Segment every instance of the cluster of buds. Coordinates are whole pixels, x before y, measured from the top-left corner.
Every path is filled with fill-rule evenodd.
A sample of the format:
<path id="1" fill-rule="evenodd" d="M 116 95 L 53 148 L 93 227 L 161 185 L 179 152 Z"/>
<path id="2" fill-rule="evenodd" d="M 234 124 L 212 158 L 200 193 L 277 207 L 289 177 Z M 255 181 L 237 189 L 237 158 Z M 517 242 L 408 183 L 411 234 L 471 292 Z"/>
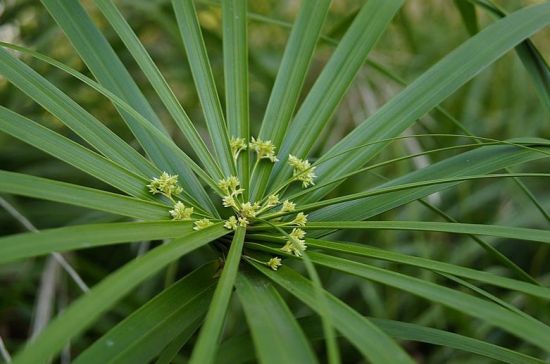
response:
<path id="1" fill-rule="evenodd" d="M 177 201 L 179 202 L 176 202 L 172 210 L 169 211 L 170 215 L 172 216 L 172 220 L 180 221 L 185 220 L 190 220 L 194 209 L 193 207 L 186 207 L 181 201 Z"/>
<path id="2" fill-rule="evenodd" d="M 173 201 L 173 197 L 179 195 L 183 190 L 178 184 L 178 175 L 171 175 L 165 172 L 164 172 L 157 178 L 153 178 L 150 183 L 147 187 L 152 194 L 161 194 L 165 196 Z"/>
<path id="3" fill-rule="evenodd" d="M 232 155 L 235 161 L 237 160 L 239 155 L 241 151 L 243 151 L 247 149 L 247 144 L 245 139 L 244 138 L 236 137 L 231 137 L 230 142 L 230 146 L 232 154 Z"/>
<path id="4" fill-rule="evenodd" d="M 222 199 L 223 205 L 225 207 L 232 207 L 238 210 L 239 206 L 238 196 L 244 192 L 244 188 L 240 188 L 240 182 L 238 178 L 234 176 L 230 176 L 229 178 L 223 179 L 218 182 L 218 186 L 223 192 L 225 194 Z"/>
<path id="5" fill-rule="evenodd" d="M 198 231 L 213 225 L 213 222 L 206 218 L 195 220 L 193 230 Z"/>
<path id="6" fill-rule="evenodd" d="M 307 249 L 307 246 L 304 239 L 306 232 L 299 228 L 294 228 L 288 236 L 288 239 L 285 244 L 281 249 L 281 251 L 294 255 L 301 258 L 303 252 Z"/>
<path id="7" fill-rule="evenodd" d="M 245 217 L 241 217 L 237 218 L 234 216 L 230 216 L 224 223 L 224 227 L 227 229 L 232 230 L 236 230 L 238 226 L 242 227 L 246 227 L 249 223 L 249 220 Z"/>
<path id="8" fill-rule="evenodd" d="M 274 145 L 271 140 L 267 140 L 255 139 L 253 136 L 249 145 L 250 149 L 255 151 L 257 155 L 258 160 L 263 159 L 268 159 L 274 163 L 278 161 L 275 154 L 276 147 Z"/>
<path id="9" fill-rule="evenodd" d="M 303 188 L 307 188 L 310 185 L 314 185 L 314 178 L 316 178 L 314 171 L 316 167 L 311 166 L 310 162 L 307 160 L 303 160 L 293 155 L 289 155 L 288 162 L 291 167 L 293 167 L 293 175 L 295 179 L 302 182 Z"/>

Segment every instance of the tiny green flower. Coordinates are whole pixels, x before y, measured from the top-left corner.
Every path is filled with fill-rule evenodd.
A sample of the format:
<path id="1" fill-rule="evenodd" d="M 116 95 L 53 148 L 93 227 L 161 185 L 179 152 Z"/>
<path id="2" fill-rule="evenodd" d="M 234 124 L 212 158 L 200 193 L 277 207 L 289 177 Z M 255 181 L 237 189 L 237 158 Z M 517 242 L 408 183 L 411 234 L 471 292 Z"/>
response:
<path id="1" fill-rule="evenodd" d="M 302 227 L 306 226 L 308 220 L 307 219 L 307 215 L 302 212 L 301 212 L 297 214 L 295 218 L 291 223 Z"/>
<path id="2" fill-rule="evenodd" d="M 310 185 L 314 185 L 314 178 L 317 178 L 313 171 L 317 168 L 312 166 L 308 160 L 303 160 L 296 157 L 292 155 L 289 155 L 288 164 L 293 167 L 293 176 L 298 180 L 302 182 L 303 188 L 307 188 Z"/>
<path id="3" fill-rule="evenodd" d="M 291 212 L 295 210 L 296 204 L 288 200 L 285 200 L 282 205 L 280 212 Z"/>
<path id="4" fill-rule="evenodd" d="M 268 196 L 268 197 L 266 201 L 266 207 L 271 207 L 275 206 L 280 203 L 279 198 L 280 197 L 276 194 Z"/>
<path id="5" fill-rule="evenodd" d="M 178 175 L 171 175 L 165 172 L 164 172 L 157 178 L 153 178 L 148 186 L 149 190 L 152 194 L 156 194 L 160 193 L 164 195 L 169 198 L 172 198 L 172 196 L 180 194 L 183 190 L 178 184 Z"/>
<path id="6" fill-rule="evenodd" d="M 278 257 L 274 257 L 270 259 L 266 264 L 268 266 L 273 270 L 275 271 L 282 265 L 281 260 L 282 259 Z"/>
<path id="7" fill-rule="evenodd" d="M 289 235 L 289 239 L 286 243 L 281 249 L 281 251 L 300 257 L 307 248 L 304 238 L 306 233 L 301 229 L 295 227 Z"/>
<path id="8" fill-rule="evenodd" d="M 239 217 L 238 220 L 239 226 L 244 227 L 248 226 L 249 224 L 249 220 L 245 217 Z"/>
<path id="9" fill-rule="evenodd" d="M 232 216 L 224 222 L 224 227 L 227 229 L 232 230 L 236 230 L 238 225 L 238 221 L 235 216 Z"/>
<path id="10" fill-rule="evenodd" d="M 230 177 L 223 179 L 221 179 L 218 183 L 218 187 L 227 195 L 236 195 L 241 194 L 245 190 L 237 188 L 240 186 L 240 182 L 238 178 L 234 176 L 230 176 Z"/>
<path id="11" fill-rule="evenodd" d="M 201 219 L 197 220 L 194 223 L 195 226 L 192 228 L 197 231 L 198 231 L 213 225 L 213 222 L 206 218 Z"/>
<path id="12" fill-rule="evenodd" d="M 230 207 L 237 208 L 237 205 L 235 199 L 232 195 L 227 195 L 229 196 L 224 196 L 222 199 L 223 206 L 226 207 Z"/>
<path id="13" fill-rule="evenodd" d="M 270 140 L 266 140 L 266 141 L 252 137 L 251 141 L 249 144 L 250 149 L 254 150 L 257 154 L 258 159 L 268 159 L 273 163 L 278 161 L 275 155 L 276 148 Z"/>
<path id="14" fill-rule="evenodd" d="M 230 142 L 230 146 L 234 160 L 237 160 L 238 156 L 239 156 L 240 152 L 246 150 L 247 148 L 246 140 L 243 138 L 235 137 L 231 137 Z"/>
<path id="15" fill-rule="evenodd" d="M 256 202 L 252 203 L 250 202 L 246 202 L 241 205 L 240 213 L 243 217 L 248 218 L 255 218 L 260 208 L 260 205 Z"/>
<path id="16" fill-rule="evenodd" d="M 180 221 L 184 220 L 188 220 L 190 219 L 194 209 L 195 208 L 191 207 L 187 208 L 181 201 L 179 201 L 173 206 L 175 207 L 171 210 L 169 212 L 172 217 L 172 220 Z"/>

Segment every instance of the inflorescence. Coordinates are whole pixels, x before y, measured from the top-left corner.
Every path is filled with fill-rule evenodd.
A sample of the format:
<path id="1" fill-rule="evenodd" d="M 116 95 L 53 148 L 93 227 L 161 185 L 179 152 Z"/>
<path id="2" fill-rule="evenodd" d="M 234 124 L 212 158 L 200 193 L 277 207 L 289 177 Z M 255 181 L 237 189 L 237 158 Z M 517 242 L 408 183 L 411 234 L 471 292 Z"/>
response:
<path id="1" fill-rule="evenodd" d="M 286 241 L 280 251 L 300 257 L 307 248 L 304 238 L 307 233 L 300 228 L 307 226 L 307 215 L 300 211 L 291 219 L 282 219 L 281 215 L 287 215 L 295 211 L 297 207 L 294 202 L 288 200 L 280 201 L 278 193 L 271 194 L 259 201 L 245 201 L 243 194 L 245 190 L 241 185 L 239 178 L 235 176 L 229 176 L 218 181 L 217 186 L 221 192 L 223 206 L 233 210 L 234 214 L 222 222 L 225 229 L 234 230 L 240 227 L 245 228 L 256 223 L 262 224 L 268 227 L 273 226 L 284 235 Z M 160 194 L 168 198 L 173 204 L 173 208 L 168 212 L 174 221 L 193 221 L 193 229 L 197 231 L 215 224 L 212 220 L 206 217 L 194 218 L 194 208 L 186 205 L 177 197 L 183 192 L 183 188 L 178 184 L 178 175 L 171 175 L 164 172 L 157 178 L 153 178 L 147 186 L 152 194 Z M 244 138 L 232 137 L 229 142 L 233 158 L 236 163 L 242 151 L 248 150 L 256 153 L 256 167 L 262 159 L 274 163 L 280 161 L 276 156 L 276 148 L 271 141 L 253 137 L 248 144 Z M 279 192 L 285 188 L 293 181 L 301 181 L 303 189 L 314 184 L 315 168 L 309 161 L 289 154 L 288 163 L 293 170 L 292 178 L 285 185 L 276 191 Z M 282 265 L 280 257 L 273 257 L 267 261 L 261 262 L 275 271 Z M 284 228 L 291 229 L 290 233 L 285 232 Z"/>

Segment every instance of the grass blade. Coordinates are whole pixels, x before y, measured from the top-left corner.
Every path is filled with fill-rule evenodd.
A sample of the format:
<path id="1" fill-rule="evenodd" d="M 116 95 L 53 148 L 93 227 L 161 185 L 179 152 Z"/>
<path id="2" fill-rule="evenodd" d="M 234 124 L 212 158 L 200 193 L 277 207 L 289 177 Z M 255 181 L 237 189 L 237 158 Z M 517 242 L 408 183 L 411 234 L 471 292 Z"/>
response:
<path id="1" fill-rule="evenodd" d="M 81 225 L 42 230 L 38 232 L 24 233 L 0 238 L 0 265 L 20 259 L 32 257 L 54 252 L 61 252 L 113 244 L 142 241 L 174 238 L 193 232 L 191 222 L 156 221 L 158 222 L 128 222 Z"/>
<path id="2" fill-rule="evenodd" d="M 115 163 L 57 133 L 52 131 L 45 127 L 10 110 L 0 106 L 0 130 L 61 160 L 97 178 L 130 195 L 144 199 L 152 199 L 152 195 L 147 192 L 145 187 L 149 181 L 121 167 Z"/>
<path id="3" fill-rule="evenodd" d="M 347 31 L 301 106 L 280 149 L 279 158 L 281 162 L 274 167 L 271 185 L 276 187 L 290 175 L 290 166 L 286 163 L 289 154 L 295 155 L 301 158 L 305 158 L 324 128 L 328 123 L 367 57 L 369 53 L 388 26 L 390 22 L 403 3 L 402 0 L 378 0 L 366 2 Z"/>
<path id="4" fill-rule="evenodd" d="M 255 350 L 261 363 L 271 364 L 284 363 L 316 363 L 317 360 L 306 337 L 300 328 L 291 312 L 277 291 L 270 282 L 253 272 L 242 272 L 237 278 L 237 293 L 246 315 L 247 322 L 251 330 Z"/>
<path id="5" fill-rule="evenodd" d="M 230 137 L 244 138 L 246 141 L 250 141 L 249 108 L 248 67 L 247 0 L 222 0 L 223 46 L 224 71 L 226 104 L 226 118 Z M 237 161 L 238 175 L 244 189 L 245 199 L 249 192 L 249 153 L 245 152 L 240 154 Z"/>
<path id="6" fill-rule="evenodd" d="M 389 261 L 402 264 L 408 265 L 465 278 L 524 293 L 533 296 L 545 299 L 550 300 L 550 289 L 532 284 L 512 279 L 487 272 L 420 257 L 412 256 L 349 242 L 338 242 L 326 240 L 308 239 L 307 242 L 308 246 L 314 247 L 333 252 L 338 252 L 350 254 Z"/>
<path id="7" fill-rule="evenodd" d="M 516 364 L 542 364 L 546 362 L 527 355 L 477 339 L 441 330 L 410 323 L 369 317 L 368 319 L 388 335 L 396 339 L 401 340 L 426 343 L 450 348 L 476 354 L 507 363 Z M 252 340 L 250 336 L 245 334 L 228 339 L 221 347 L 218 356 L 218 363 L 230 362 L 236 364 L 246 363 L 255 359 Z M 322 328 L 318 317 L 309 316 L 298 320 L 307 337 L 313 340 L 322 339 Z"/>
<path id="8" fill-rule="evenodd" d="M 550 243 L 550 231 L 515 227 L 481 224 L 452 223 L 444 222 L 404 221 L 328 221 L 326 222 L 309 222 L 304 229 L 371 229 L 394 230 L 430 231 L 462 234 L 485 235 L 496 237 L 546 243 Z"/>
<path id="9" fill-rule="evenodd" d="M 79 2 L 62 0 L 42 0 L 43 4 L 70 41 L 77 52 L 99 83 L 125 101 L 160 131 L 167 134 L 161 122 L 140 90 L 108 42 L 89 17 Z M 189 169 L 178 160 L 163 143 L 157 140 L 129 114 L 119 108 L 117 109 L 149 157 L 161 170 L 180 175 L 184 180 L 186 175 L 191 175 Z M 190 179 L 187 183 L 193 183 Z"/>
<path id="10" fill-rule="evenodd" d="M 412 359 L 392 340 L 364 317 L 334 296 L 325 291 L 329 309 L 333 317 L 332 321 L 336 329 L 342 333 L 364 356 L 374 363 L 413 363 Z M 308 280 L 298 273 L 285 266 L 283 266 L 276 272 L 257 263 L 251 262 L 259 271 L 288 291 L 314 310 L 320 312 L 319 304 L 313 283 Z"/>
<path id="11" fill-rule="evenodd" d="M 387 103 L 330 150 L 324 157 L 329 157 L 340 152 L 365 143 L 370 140 L 384 139 L 398 135 L 423 115 L 436 106 L 466 82 L 524 39 L 550 23 L 550 3 L 542 4 L 524 8 L 492 24 L 464 43 L 427 71 L 398 95 Z M 318 168 L 318 181 L 328 180 L 358 168 L 367 162 L 383 149 L 384 145 L 377 144 L 371 147 L 360 149 L 331 160 Z M 307 201 L 318 200 L 336 186 L 331 186 L 316 191 L 308 196 Z"/>
<path id="12" fill-rule="evenodd" d="M 168 207 L 162 204 L 130 197 L 72 184 L 13 172 L 0 171 L 0 192 L 48 200 L 97 210 L 124 216 L 145 219 L 161 220 L 169 218 Z"/>
<path id="13" fill-rule="evenodd" d="M 289 37 L 279 69 L 262 122 L 259 137 L 263 139 L 271 140 L 276 146 L 280 146 L 282 142 L 298 101 L 303 84 L 318 40 L 331 2 L 330 0 L 305 0 L 302 4 L 296 21 Z M 261 163 L 256 174 L 259 182 L 252 186 L 251 196 L 253 200 L 261 196 L 266 188 L 272 165 L 268 163 Z"/>
<path id="14" fill-rule="evenodd" d="M 147 363 L 160 353 L 164 347 L 173 338 L 193 327 L 195 322 L 203 317 L 212 295 L 212 287 L 216 280 L 214 276 L 218 267 L 218 263 L 211 263 L 195 270 L 152 299 L 96 341 L 74 360 L 74 364 L 115 363 Z"/>
<path id="15" fill-rule="evenodd" d="M 543 154 L 530 150 L 508 146 L 489 146 L 466 152 L 395 179 L 390 182 L 380 185 L 379 188 L 385 188 L 429 179 L 490 173 L 497 170 L 514 165 L 542 158 Z M 390 193 L 329 206 L 311 213 L 309 217 L 311 221 L 349 220 L 363 220 L 377 215 L 396 207 L 426 196 L 441 190 L 441 186 L 427 186 L 416 189 Z M 448 187 L 457 185 L 451 182 Z"/>
<path id="16" fill-rule="evenodd" d="M 109 0 L 95 0 L 95 3 L 117 33 L 128 49 L 138 64 L 172 117 L 189 142 L 191 146 L 207 170 L 214 179 L 222 176 L 218 165 L 211 155 L 196 129 L 157 67 L 129 25 L 113 3 Z"/>
<path id="17" fill-rule="evenodd" d="M 43 77 L 21 61 L 12 56 L 4 49 L 0 47 L 0 73 L 14 85 L 50 112 L 103 155 L 126 168 L 147 178 L 157 176 L 161 173 L 147 160 L 94 117 Z"/>
<path id="18" fill-rule="evenodd" d="M 213 362 L 221 335 L 224 323 L 240 262 L 246 230 L 243 228 L 238 228 L 234 235 L 224 267 L 214 293 L 205 321 L 193 350 L 189 363 L 205 364 Z"/>
<path id="19" fill-rule="evenodd" d="M 494 303 L 483 300 L 446 287 L 391 271 L 358 263 L 353 261 L 317 253 L 310 253 L 310 257 L 315 263 L 338 270 L 400 289 L 431 301 L 437 302 L 451 308 L 478 318 L 503 329 L 514 335 L 523 339 L 545 350 L 550 347 L 550 327 L 534 319 L 529 320 Z"/>
<path id="20" fill-rule="evenodd" d="M 235 175 L 235 167 L 229 145 L 229 137 L 218 95 L 214 81 L 204 42 L 198 20 L 193 0 L 174 0 L 172 3 L 183 41 L 187 54 L 191 70 L 195 83 L 213 146 L 219 159 L 224 176 Z"/>
<path id="21" fill-rule="evenodd" d="M 198 248 L 226 234 L 227 230 L 220 225 L 216 225 L 197 232 L 192 233 L 156 248 L 147 254 L 134 260 L 107 277 L 87 294 L 77 300 L 61 314 L 31 343 L 22 350 L 14 359 L 14 364 L 33 364 L 41 362 L 57 354 L 72 337 L 78 335 L 118 301 L 143 281 L 159 271 L 170 263 L 193 250 Z"/>

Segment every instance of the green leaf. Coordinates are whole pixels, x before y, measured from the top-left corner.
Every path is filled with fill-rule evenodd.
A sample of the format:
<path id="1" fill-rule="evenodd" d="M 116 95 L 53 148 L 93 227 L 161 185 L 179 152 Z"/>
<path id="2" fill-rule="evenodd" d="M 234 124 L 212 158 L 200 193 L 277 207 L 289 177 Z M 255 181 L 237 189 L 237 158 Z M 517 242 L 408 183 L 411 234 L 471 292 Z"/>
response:
<path id="1" fill-rule="evenodd" d="M 178 147 L 172 139 L 154 127 L 140 114 L 124 101 L 102 86 L 84 75 L 56 60 L 44 55 L 26 48 L 7 43 L 0 42 L 0 46 L 7 47 L 32 56 L 60 69 L 85 83 L 111 100 L 114 104 L 118 106 L 132 117 L 137 122 L 148 131 L 153 138 L 161 143 L 171 152 L 173 156 L 178 158 L 178 162 L 187 166 L 193 171 L 205 182 L 216 191 L 218 187 L 211 177 L 207 174 L 186 154 Z M 211 200 L 194 175 L 188 174 L 181 176 L 182 182 L 186 187 L 183 192 L 184 200 L 195 206 L 195 208 L 204 210 L 204 206 L 217 217 L 219 215 Z"/>
<path id="2" fill-rule="evenodd" d="M 193 0 L 174 0 L 172 3 L 184 45 L 186 50 L 191 71 L 202 107 L 206 122 L 210 135 L 212 143 L 218 157 L 225 176 L 235 175 L 235 167 L 229 145 L 229 138 L 222 110 L 213 77 L 211 68 L 196 12 Z"/>
<path id="3" fill-rule="evenodd" d="M 56 60 L 39 53 L 26 48 L 7 43 L 0 42 L 0 46 L 7 47 L 32 56 L 60 69 L 85 83 L 108 98 L 131 116 L 149 132 L 153 138 L 163 144 L 174 156 L 178 158 L 179 163 L 185 164 L 213 189 L 217 191 L 218 188 L 216 182 L 207 174 L 186 154 L 176 145 L 174 141 L 154 127 L 141 115 L 129 105 L 117 96 L 94 81 L 84 75 Z M 217 216 L 219 216 L 211 200 L 203 188 L 193 175 L 185 175 L 181 177 L 183 183 L 186 187 L 183 193 L 185 197 L 197 204 L 195 196 L 199 199 L 201 207 L 205 206 Z"/>
<path id="4" fill-rule="evenodd" d="M 7 236 L 0 238 L 0 264 L 9 262 L 19 259 L 37 256 L 53 252 L 60 252 L 101 246 L 110 244 L 173 238 L 192 233 L 192 222 L 155 221 L 157 222 L 133 222 L 111 223 L 81 225 L 42 230 L 38 232 L 24 233 Z"/>
<path id="5" fill-rule="evenodd" d="M 405 340 L 423 342 L 452 348 L 485 356 L 500 361 L 516 364 L 542 364 L 543 361 L 521 353 L 483 341 L 449 332 L 422 326 L 410 323 L 372 318 L 371 320 L 385 332 L 389 335 L 395 338 Z"/>
<path id="6" fill-rule="evenodd" d="M 331 0 L 304 0 L 302 4 L 286 45 L 282 60 L 270 96 L 260 128 L 259 137 L 263 139 L 271 140 L 276 147 L 280 146 L 297 104 L 309 66 L 329 8 Z M 251 193 L 252 199 L 259 199 L 265 190 L 272 167 L 271 163 L 261 163 L 257 172 L 258 183 L 254 182 Z"/>
<path id="7" fill-rule="evenodd" d="M 413 363 L 413 360 L 392 340 L 368 320 L 336 297 L 325 291 L 329 310 L 333 316 L 331 321 L 334 323 L 336 329 L 342 333 L 364 356 L 374 363 Z M 314 310 L 319 313 L 320 308 L 317 295 L 312 282 L 303 277 L 303 276 L 284 265 L 276 272 L 259 264 L 254 262 L 249 262 L 262 273 L 288 291 Z"/>
<path id="8" fill-rule="evenodd" d="M 260 362 L 266 364 L 293 363 L 316 363 L 317 360 L 306 337 L 297 323 L 293 315 L 277 291 L 270 282 L 255 272 L 240 272 L 237 281 L 237 293 L 244 310 L 247 322 L 250 328 L 254 342 L 254 347 Z M 232 362 L 228 357 L 225 362 Z M 255 351 L 250 347 L 252 353 Z"/>
<path id="9" fill-rule="evenodd" d="M 103 155 L 131 171 L 139 174 L 146 178 L 151 178 L 161 174 L 152 164 L 94 117 L 43 77 L 21 61 L 11 55 L 4 49 L 0 47 L 0 72 L 5 78 L 56 117 L 63 123 L 81 137 Z"/>
<path id="10" fill-rule="evenodd" d="M 230 137 L 239 137 L 249 141 L 250 137 L 249 112 L 248 59 L 247 0 L 222 0 L 223 48 L 226 116 Z M 242 152 L 237 161 L 238 175 L 244 189 L 244 198 L 248 199 L 249 187 L 249 153 Z"/>
<path id="11" fill-rule="evenodd" d="M 538 95 L 548 115 L 550 115 L 550 67 L 544 58 L 531 40 L 527 39 L 515 48 L 516 51 L 521 61 L 526 69 L 532 80 Z M 494 2 L 483 0 L 467 0 L 470 2 L 488 11 L 499 18 L 507 17 L 507 13 L 502 8 L 497 6 Z"/>
<path id="12" fill-rule="evenodd" d="M 545 350 L 550 349 L 550 327 L 534 319 L 529 320 L 494 303 L 483 300 L 455 290 L 416 278 L 411 277 L 395 272 L 359 263 L 349 260 L 316 253 L 309 253 L 310 257 L 314 263 L 334 269 L 406 291 L 430 301 L 436 302 L 487 322 L 503 329 L 514 335 L 523 339 Z"/>
<path id="13" fill-rule="evenodd" d="M 14 364 L 33 364 L 41 362 L 55 355 L 66 345 L 69 340 L 82 332 L 117 302 L 143 281 L 159 271 L 164 267 L 188 253 L 226 234 L 227 230 L 220 225 L 216 225 L 184 236 L 174 240 L 168 244 L 161 245 L 145 255 L 132 261 L 107 277 L 97 285 L 93 287 L 91 291 L 77 300 L 47 326 L 45 330 L 33 341 L 22 350 L 14 359 Z"/>
<path id="14" fill-rule="evenodd" d="M 228 255 L 224 265 L 222 273 L 209 306 L 208 312 L 205 321 L 193 350 L 189 363 L 205 364 L 213 362 L 221 335 L 224 323 L 240 262 L 246 232 L 245 228 L 239 227 L 236 231 L 230 246 Z"/>
<path id="15" fill-rule="evenodd" d="M 48 200 L 107 212 L 119 215 L 137 218 L 158 220 L 167 219 L 169 216 L 168 212 L 169 208 L 165 205 L 158 203 L 147 201 L 95 189 L 72 184 L 13 172 L 0 171 L 0 192 Z"/>
<path id="16" fill-rule="evenodd" d="M 377 187 L 379 189 L 427 180 L 441 178 L 447 178 L 480 174 L 484 174 L 513 165 L 542 158 L 544 154 L 531 150 L 509 146 L 487 146 L 460 154 L 390 181 Z M 311 213 L 309 217 L 312 221 L 350 220 L 362 220 L 375 216 L 391 209 L 429 195 L 448 187 L 455 186 L 456 182 L 442 185 L 427 186 L 408 190 L 393 192 L 329 206 Z M 549 149 L 538 147 L 545 151 Z"/>
<path id="17" fill-rule="evenodd" d="M 147 192 L 145 187 L 149 181 L 121 167 L 115 163 L 57 133 L 52 131 L 45 127 L 10 110 L 0 106 L 0 130 L 61 160 L 109 184 L 123 192 L 144 199 L 153 199 L 152 195 Z"/>
<path id="18" fill-rule="evenodd" d="M 200 160 L 213 178 L 221 177 L 221 172 L 217 163 L 214 159 L 191 121 L 155 64 L 135 34 L 122 15 L 111 1 L 99 0 L 95 0 L 95 3 L 117 33 L 128 49 L 157 93 L 159 97 L 174 120 L 189 142 L 189 144 L 197 154 Z"/>
<path id="19" fill-rule="evenodd" d="M 274 167 L 271 186 L 277 186 L 290 175 L 291 169 L 287 162 L 289 153 L 302 158 L 306 157 L 320 134 L 331 118 L 366 59 L 370 51 L 387 28 L 395 14 L 403 4 L 403 0 L 377 0 L 366 2 L 347 31 L 301 106 L 294 120 L 280 149 L 279 158 L 281 162 Z"/>
<path id="20" fill-rule="evenodd" d="M 161 122 L 140 90 L 108 42 L 94 24 L 78 1 L 64 0 L 43 0 L 42 3 L 71 42 L 73 46 L 99 83 L 128 103 L 133 108 L 159 130 L 167 134 Z M 160 169 L 180 176 L 186 185 L 190 185 L 197 189 L 201 186 L 188 168 L 160 141 L 153 137 L 150 132 L 146 129 L 130 115 L 122 109 L 117 109 L 147 154 Z"/>
<path id="21" fill-rule="evenodd" d="M 447 263 L 385 250 L 349 242 L 338 242 L 326 240 L 311 239 L 307 239 L 308 247 L 317 248 L 334 252 L 338 252 L 362 256 L 377 259 L 385 260 L 413 266 L 437 272 L 446 273 L 461 277 L 470 279 L 534 296 L 550 300 L 550 289 L 547 288 L 482 271 Z"/>
<path id="22" fill-rule="evenodd" d="M 203 318 L 212 295 L 212 287 L 216 280 L 214 276 L 218 267 L 217 263 L 210 263 L 189 274 L 158 295 L 129 316 L 96 341 L 74 360 L 74 364 L 115 363 L 147 363 L 160 353 L 170 340 L 183 332 L 187 332 L 189 328 L 194 328 L 194 323 Z"/>
<path id="23" fill-rule="evenodd" d="M 539 242 L 550 244 L 550 231 L 546 230 L 532 229 L 508 226 L 503 226 L 483 224 L 450 223 L 446 222 L 403 221 L 328 221 L 326 222 L 310 222 L 302 229 L 365 229 L 388 230 L 403 230 L 443 232 L 461 234 L 486 235 L 496 237 Z"/>
<path id="24" fill-rule="evenodd" d="M 453 51 L 426 72 L 333 147 L 324 157 L 329 157 L 370 141 L 392 137 L 398 135 L 422 116 L 436 106 L 474 76 L 523 40 L 550 23 L 550 4 L 543 3 L 538 5 L 524 8 L 492 24 Z M 333 159 L 322 165 L 316 170 L 319 182 L 333 178 L 358 168 L 370 160 L 384 148 L 385 144 L 377 144 L 370 147 L 356 150 Z M 331 186 L 316 191 L 307 196 L 307 201 L 319 200 L 336 186 Z"/>
<path id="25" fill-rule="evenodd" d="M 415 324 L 369 317 L 372 322 L 388 335 L 394 338 L 407 341 L 420 342 L 451 348 L 480 355 L 503 362 L 515 364 L 543 364 L 543 361 L 512 350 L 473 338 L 437 329 L 422 326 Z M 218 354 L 218 363 L 227 363 L 238 364 L 250 362 L 255 358 L 254 353 L 252 339 L 249 334 L 232 337 L 223 343 Z M 307 337 L 313 340 L 323 339 L 321 323 L 317 317 L 312 316 L 299 319 L 298 322 L 303 329 Z"/>

